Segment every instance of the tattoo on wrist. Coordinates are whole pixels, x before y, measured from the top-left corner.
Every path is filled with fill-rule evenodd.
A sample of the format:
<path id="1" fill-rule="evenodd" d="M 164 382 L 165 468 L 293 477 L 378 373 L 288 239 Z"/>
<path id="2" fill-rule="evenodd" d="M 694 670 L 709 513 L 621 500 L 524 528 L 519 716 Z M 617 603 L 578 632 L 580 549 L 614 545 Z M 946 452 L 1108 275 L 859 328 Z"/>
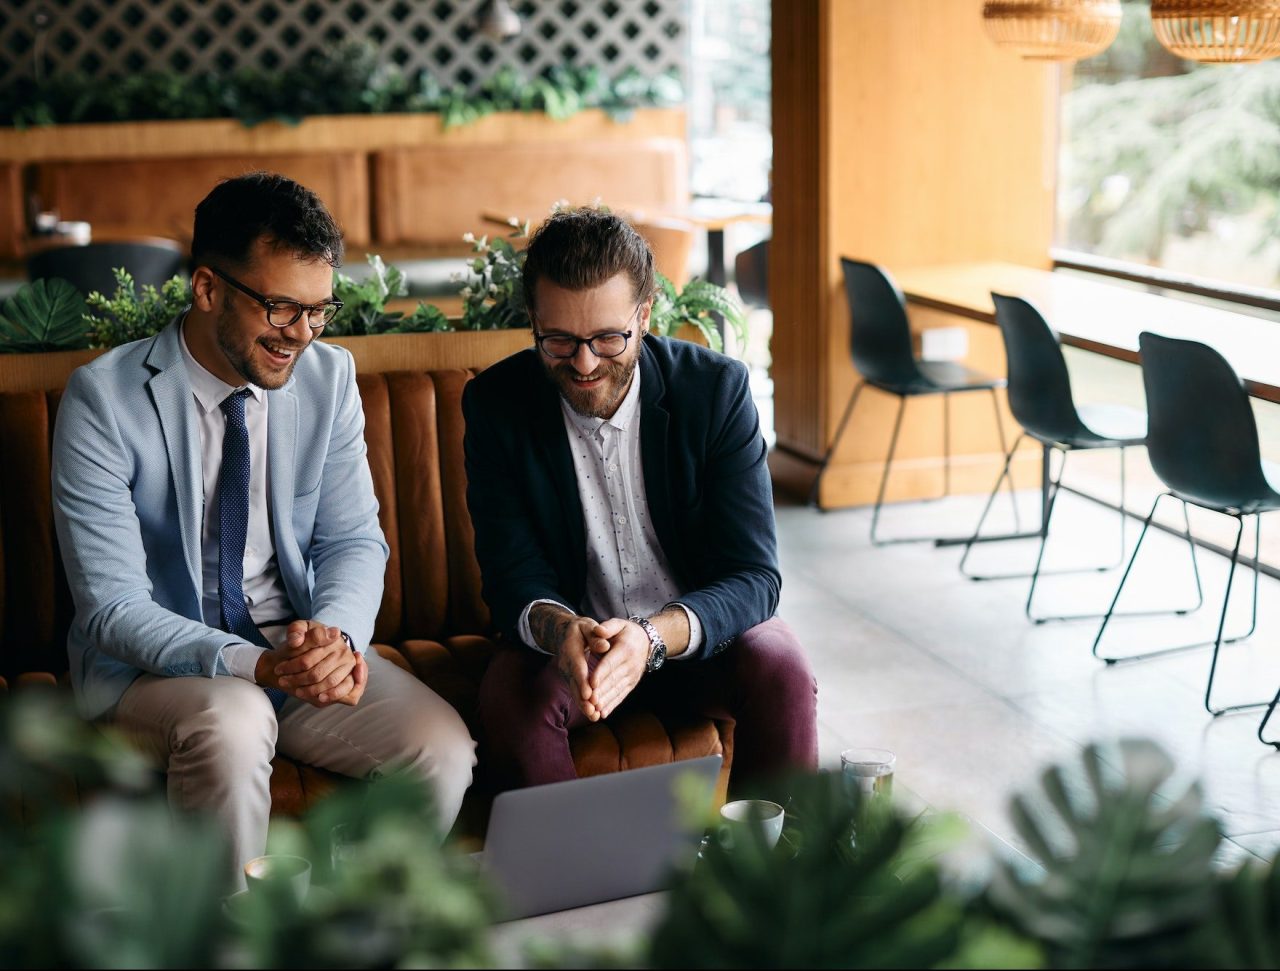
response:
<path id="1" fill-rule="evenodd" d="M 538 604 L 529 613 L 529 627 L 535 643 L 550 653 L 558 653 L 575 616 L 562 608 L 548 604 Z"/>

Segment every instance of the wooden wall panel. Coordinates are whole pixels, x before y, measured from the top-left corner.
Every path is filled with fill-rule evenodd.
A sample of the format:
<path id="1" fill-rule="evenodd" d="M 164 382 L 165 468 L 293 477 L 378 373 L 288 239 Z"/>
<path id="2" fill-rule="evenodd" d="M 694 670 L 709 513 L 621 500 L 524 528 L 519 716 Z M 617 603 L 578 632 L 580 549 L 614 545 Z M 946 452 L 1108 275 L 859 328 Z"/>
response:
<path id="1" fill-rule="evenodd" d="M 376 234 L 378 242 L 392 244 L 456 245 L 465 231 L 483 233 L 482 212 L 493 212 L 538 222 L 557 200 L 566 199 L 575 204 L 588 204 L 597 198 L 613 206 L 667 210 L 684 206 L 688 200 L 687 153 L 683 141 L 676 139 L 652 139 L 635 142 L 619 141 L 446 146 L 432 145 L 378 151 L 373 157 Z"/>
<path id="2" fill-rule="evenodd" d="M 22 173 L 21 165 L 13 162 L 0 163 L 0 259 L 15 259 L 22 255 L 26 225 Z"/>
<path id="3" fill-rule="evenodd" d="M 158 234 L 189 245 L 195 205 L 222 179 L 260 169 L 284 173 L 317 193 L 343 228 L 349 247 L 367 246 L 370 241 L 370 202 L 367 155 L 359 151 L 342 153 L 86 160 L 41 162 L 36 167 L 37 190 L 44 208 L 57 210 L 63 219 L 89 221 L 96 237 Z"/>

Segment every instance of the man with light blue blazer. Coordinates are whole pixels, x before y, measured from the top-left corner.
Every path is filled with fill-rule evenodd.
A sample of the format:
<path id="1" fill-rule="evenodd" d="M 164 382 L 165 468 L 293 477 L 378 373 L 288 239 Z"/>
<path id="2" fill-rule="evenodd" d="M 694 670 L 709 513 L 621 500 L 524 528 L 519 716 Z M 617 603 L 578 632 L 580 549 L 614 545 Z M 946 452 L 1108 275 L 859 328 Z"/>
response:
<path id="1" fill-rule="evenodd" d="M 236 869 L 264 851 L 270 807 L 270 761 L 277 752 L 348 776 L 368 777 L 404 766 L 430 781 L 444 831 L 455 818 L 475 764 L 474 743 L 457 711 L 418 680 L 368 649 L 382 593 L 386 555 L 363 437 L 363 415 L 350 353 L 315 339 L 342 304 L 333 298 L 332 271 L 342 257 L 341 231 L 316 195 L 284 176 L 256 173 L 220 183 L 195 210 L 190 307 L 157 336 L 117 348 L 74 372 L 59 407 L 53 450 L 54 521 L 76 609 L 68 643 L 72 684 L 84 715 L 117 724 L 167 771 L 171 804 L 218 815 L 230 835 Z"/>

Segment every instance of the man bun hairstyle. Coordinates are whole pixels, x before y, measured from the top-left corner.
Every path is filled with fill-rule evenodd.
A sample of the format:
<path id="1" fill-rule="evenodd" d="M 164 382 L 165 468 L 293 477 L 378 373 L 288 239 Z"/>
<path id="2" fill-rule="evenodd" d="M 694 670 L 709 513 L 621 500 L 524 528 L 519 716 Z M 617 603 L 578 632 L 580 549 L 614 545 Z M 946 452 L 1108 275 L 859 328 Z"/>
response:
<path id="1" fill-rule="evenodd" d="M 301 259 L 323 261 L 335 267 L 341 263 L 343 252 L 342 231 L 324 204 L 314 192 L 283 175 L 261 171 L 221 181 L 196 207 L 192 243 L 192 266 L 218 262 L 240 267 L 248 263 L 254 242 L 263 237 L 272 248 L 296 254 Z"/>
<path id="2" fill-rule="evenodd" d="M 646 240 L 624 219 L 608 211 L 592 207 L 561 209 L 553 214 L 531 235 L 527 248 L 522 280 L 526 306 L 535 315 L 537 282 L 544 278 L 557 286 L 574 291 L 588 290 L 601 285 L 619 273 L 625 273 L 632 282 L 636 304 L 651 298 L 655 291 L 654 256 Z"/>

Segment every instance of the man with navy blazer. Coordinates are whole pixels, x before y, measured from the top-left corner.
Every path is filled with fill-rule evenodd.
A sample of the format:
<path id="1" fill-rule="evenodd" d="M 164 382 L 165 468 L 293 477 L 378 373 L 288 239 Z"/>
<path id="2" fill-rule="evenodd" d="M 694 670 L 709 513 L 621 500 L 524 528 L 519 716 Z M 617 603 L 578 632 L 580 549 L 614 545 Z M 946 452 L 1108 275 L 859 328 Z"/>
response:
<path id="1" fill-rule="evenodd" d="M 58 411 L 53 450 L 54 519 L 76 610 L 67 645 L 73 686 L 84 715 L 113 721 L 166 770 L 171 804 L 215 814 L 226 825 L 236 868 L 264 851 L 270 807 L 270 761 L 276 752 L 356 778 L 404 766 L 431 782 L 442 826 L 449 829 L 471 778 L 475 746 L 457 712 L 418 680 L 368 649 L 382 593 L 386 555 L 363 437 L 363 415 L 350 353 L 314 339 L 341 305 L 332 296 L 333 267 L 342 259 L 341 232 L 319 198 L 285 176 L 256 173 L 219 183 L 196 209 L 192 250 L 191 306 L 157 336 L 114 349 L 72 374 Z"/>
<path id="2" fill-rule="evenodd" d="M 464 391 L 468 500 L 486 602 L 507 645 L 495 653 L 482 682 L 479 711 L 483 760 L 498 789 L 574 778 L 568 732 L 608 717 L 632 696 L 665 711 L 734 719 L 734 787 L 757 786 L 792 768 L 816 769 L 816 686 L 803 650 L 789 627 L 775 615 L 780 589 L 772 496 L 764 443 L 743 364 L 691 343 L 647 335 L 655 281 L 652 252 L 632 227 L 616 215 L 590 208 L 557 212 L 535 232 L 528 246 L 522 281 L 537 344 L 481 372 Z"/>

